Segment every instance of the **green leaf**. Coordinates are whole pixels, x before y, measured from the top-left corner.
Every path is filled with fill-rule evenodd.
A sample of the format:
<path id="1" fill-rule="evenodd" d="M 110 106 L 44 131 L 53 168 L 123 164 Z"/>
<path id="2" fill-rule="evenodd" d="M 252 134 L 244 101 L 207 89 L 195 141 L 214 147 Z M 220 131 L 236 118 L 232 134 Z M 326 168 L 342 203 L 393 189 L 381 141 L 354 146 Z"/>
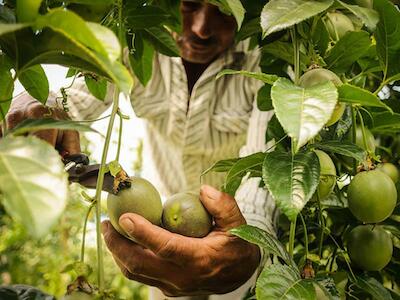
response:
<path id="1" fill-rule="evenodd" d="M 274 84 L 271 91 L 271 96 L 276 115 L 283 128 L 294 141 L 295 145 L 295 151 L 307 143 L 310 139 L 314 138 L 328 121 L 332 114 L 336 105 L 338 96 L 337 90 L 334 84 L 329 81 L 305 89 L 295 85 L 289 80 L 285 78 L 280 78 Z"/>
<path id="2" fill-rule="evenodd" d="M 48 27 L 54 30 L 54 31 L 61 32 L 71 39 L 79 42 L 89 48 L 102 55 L 107 56 L 108 54 L 105 48 L 101 42 L 96 36 L 94 32 L 90 29 L 88 23 L 84 21 L 81 17 L 74 13 L 70 11 L 64 9 L 58 8 L 60 9 L 54 9 L 49 11 L 46 15 L 42 15 L 37 18 L 35 25 L 38 29 L 42 29 Z"/>
<path id="3" fill-rule="evenodd" d="M 272 100 L 270 95 L 271 91 L 271 85 L 267 84 L 266 84 L 261 88 L 259 90 L 257 96 L 257 106 L 259 110 L 264 111 L 268 111 L 273 109 Z"/>
<path id="4" fill-rule="evenodd" d="M 226 75 L 235 75 L 239 74 L 248 77 L 260 80 L 271 85 L 276 81 L 279 77 L 275 75 L 256 72 L 240 71 L 228 69 L 224 69 L 226 70 L 223 70 L 217 74 L 216 79 L 218 79 L 223 76 Z"/>
<path id="5" fill-rule="evenodd" d="M 352 143 L 345 141 L 331 140 L 329 141 L 322 142 L 311 144 L 310 146 L 324 151 L 329 152 L 340 154 L 346 156 L 352 157 L 358 161 L 362 161 L 364 160 L 366 155 L 366 151 L 360 147 Z"/>
<path id="6" fill-rule="evenodd" d="M 293 156 L 289 153 L 276 150 L 266 154 L 263 166 L 263 179 L 268 189 L 272 195 L 279 209 L 292 221 L 293 221 L 298 214 L 313 195 L 319 183 L 320 169 L 318 158 L 314 152 L 310 152 L 304 153 L 300 152 Z"/>
<path id="7" fill-rule="evenodd" d="M 75 130 L 83 132 L 95 132 L 99 134 L 99 132 L 82 122 L 67 120 L 56 120 L 48 118 L 42 119 L 27 119 L 20 123 L 15 127 L 8 132 L 16 136 L 23 135 L 30 132 L 34 132 L 40 130 L 52 129 L 69 130 Z"/>
<path id="8" fill-rule="evenodd" d="M 347 71 L 351 66 L 355 62 L 360 58 L 366 53 L 367 53 L 371 45 L 371 41 L 368 33 L 364 31 L 350 31 L 343 36 L 335 45 L 330 51 L 328 55 L 325 60 L 328 66 L 327 68 L 337 73 L 343 73 Z"/>
<path id="9" fill-rule="evenodd" d="M 302 280 L 297 269 L 284 265 L 274 264 L 264 268 L 256 283 L 256 291 L 257 299 L 286 300 L 300 299 L 305 300 L 316 300 L 316 295 L 315 291 L 312 280 Z"/>
<path id="10" fill-rule="evenodd" d="M 230 230 L 231 233 L 241 238 L 242 239 L 259 246 L 263 249 L 268 253 L 279 257 L 283 259 L 286 264 L 290 265 L 295 266 L 295 264 L 286 250 L 284 246 L 274 235 L 254 226 L 248 225 L 242 225 L 238 227 Z"/>
<path id="11" fill-rule="evenodd" d="M 162 9 L 156 6 L 148 5 L 132 9 L 127 11 L 126 16 L 127 26 L 133 30 L 144 29 L 151 27 L 155 27 L 164 23 L 169 19 L 170 15 Z"/>
<path id="12" fill-rule="evenodd" d="M 115 160 L 109 163 L 108 164 L 108 169 L 111 174 L 113 177 L 117 176 L 120 171 L 122 171 L 122 168 L 118 161 Z"/>
<path id="13" fill-rule="evenodd" d="M 136 34 L 134 40 L 134 44 L 135 52 L 129 56 L 131 66 L 135 74 L 141 83 L 145 86 L 151 78 L 152 74 L 152 69 L 154 53 L 154 49 L 151 44 L 147 41 L 143 39 L 141 34 Z"/>
<path id="14" fill-rule="evenodd" d="M 0 121 L 2 121 L 9 109 L 11 102 L 13 94 L 14 88 L 14 83 L 12 75 L 10 70 L 11 66 L 9 61 L 7 57 L 3 54 L 4 55 L 0 55 L 0 79 L 1 77 L 0 84 Z"/>
<path id="15" fill-rule="evenodd" d="M 388 78 L 389 77 L 400 73 L 400 59 L 399 61 L 400 53 L 400 13 L 396 7 L 388 0 L 374 0 L 374 9 L 378 11 L 380 19 L 375 35 L 377 47 L 377 52 L 383 69 Z"/>
<path id="16" fill-rule="evenodd" d="M 373 127 L 370 129 L 374 132 L 389 131 L 393 131 L 394 133 L 398 133 L 400 129 L 400 114 L 398 113 L 383 112 L 381 113 L 374 113 L 372 114 L 373 118 Z"/>
<path id="17" fill-rule="evenodd" d="M 245 10 L 240 0 L 208 0 L 208 2 L 219 7 L 222 12 L 226 14 L 233 14 L 236 20 L 238 27 L 238 29 L 240 29 L 244 18 L 245 12 Z"/>
<path id="18" fill-rule="evenodd" d="M 237 33 L 234 39 L 238 42 L 246 39 L 252 36 L 261 32 L 260 19 L 259 17 L 255 18 L 254 18 L 247 22 L 245 22 Z"/>
<path id="19" fill-rule="evenodd" d="M 8 24 L 0 23 L 0 36 L 5 34 L 17 31 L 30 26 L 30 24 Z"/>
<path id="20" fill-rule="evenodd" d="M 383 299 L 388 300 L 392 299 L 392 298 L 389 291 L 385 289 L 385 287 L 379 282 L 374 278 L 370 277 L 362 276 L 358 276 L 355 285 L 365 292 L 369 293 L 373 298 L 374 300 L 378 300 Z"/>
<path id="21" fill-rule="evenodd" d="M 236 158 L 232 159 L 228 159 L 219 161 L 214 164 L 210 167 L 204 171 L 202 172 L 201 176 L 202 176 L 212 171 L 215 172 L 228 172 L 239 159 L 240 158 Z"/>
<path id="22" fill-rule="evenodd" d="M 108 59 L 112 62 L 116 61 L 120 57 L 121 53 L 121 47 L 118 39 L 116 35 L 111 30 L 106 27 L 99 24 L 95 23 L 86 22 L 87 25 L 90 31 L 92 32 L 99 42 L 101 42 L 102 46 L 105 50 L 107 54 Z"/>
<path id="23" fill-rule="evenodd" d="M 353 85 L 348 84 L 344 84 L 338 87 L 339 97 L 339 101 L 344 102 L 350 103 L 363 106 L 376 107 L 381 107 L 386 109 L 392 112 L 392 109 L 388 106 L 375 95 L 367 90 L 361 88 Z"/>
<path id="24" fill-rule="evenodd" d="M 265 153 L 259 152 L 243 157 L 236 161 L 232 167 L 229 171 L 226 176 L 224 188 L 229 194 L 234 195 L 241 181 L 243 176 L 245 176 L 247 172 L 250 172 L 251 176 L 262 177 L 262 167 L 265 155 Z"/>
<path id="25" fill-rule="evenodd" d="M 21 83 L 29 94 L 43 104 L 45 104 L 48 98 L 49 94 L 49 83 L 46 74 L 41 65 L 36 65 L 24 70 L 21 74 L 20 73 L 18 78 Z"/>
<path id="26" fill-rule="evenodd" d="M 359 18 L 370 30 L 374 31 L 379 20 L 379 14 L 374 10 L 370 8 L 360 7 L 362 6 L 348 4 L 339 0 L 338 1 L 342 6 L 346 8 Z"/>
<path id="27" fill-rule="evenodd" d="M 313 284 L 317 285 L 316 290 L 319 288 L 323 293 L 323 295 L 327 298 L 319 298 L 318 293 L 317 291 L 316 295 L 317 293 L 317 299 L 336 300 L 340 300 L 340 295 L 336 287 L 334 280 L 330 277 L 325 277 L 321 278 L 316 278 L 316 282 Z"/>
<path id="28" fill-rule="evenodd" d="M 34 137 L 20 137 L 16 138 L 6 138 L 0 141 L 0 189 L 3 195 L 3 204 L 8 214 L 13 217 L 16 221 L 21 222 L 28 231 L 35 237 L 40 237 L 47 233 L 52 225 L 55 223 L 63 211 L 67 200 L 67 185 L 68 187 L 67 175 L 64 171 L 64 167 L 57 152 L 49 144 Z"/>
<path id="29" fill-rule="evenodd" d="M 271 34 L 271 33 L 283 30 L 301 22 L 326 10 L 333 4 L 333 0 L 322 0 L 318 1 L 306 0 L 293 0 L 289 1 L 285 0 L 270 0 L 265 6 L 261 14 L 261 26 L 263 30 L 263 38 Z"/>
<path id="30" fill-rule="evenodd" d="M 86 75 L 88 76 L 85 76 L 85 82 L 88 89 L 93 96 L 102 101 L 104 101 L 105 98 L 107 94 L 107 81 L 103 78 L 94 78 L 90 75 Z"/>
<path id="31" fill-rule="evenodd" d="M 143 34 L 144 38 L 145 38 L 153 45 L 156 50 L 162 54 L 169 56 L 179 56 L 180 52 L 176 42 L 171 35 L 167 30 L 161 27 L 152 27 L 150 28 L 144 29 Z"/>
<path id="32" fill-rule="evenodd" d="M 78 74 L 76 73 L 80 72 L 76 69 L 74 68 L 69 68 L 66 75 L 66 78 L 69 78 L 74 76 Z"/>
<path id="33" fill-rule="evenodd" d="M 272 55 L 285 61 L 293 65 L 294 63 L 294 49 L 292 43 L 285 42 L 281 41 L 275 41 L 277 42 L 269 43 L 262 47 L 262 52 L 265 53 Z M 309 66 L 311 62 L 309 57 L 304 54 L 305 53 L 300 52 L 300 62 L 301 68 L 302 70 L 306 70 L 308 66 Z"/>
<path id="34" fill-rule="evenodd" d="M 96 5 L 94 6 L 101 5 L 109 5 L 114 3 L 114 0 L 67 0 L 64 2 L 69 3 L 73 3 L 89 5 Z"/>

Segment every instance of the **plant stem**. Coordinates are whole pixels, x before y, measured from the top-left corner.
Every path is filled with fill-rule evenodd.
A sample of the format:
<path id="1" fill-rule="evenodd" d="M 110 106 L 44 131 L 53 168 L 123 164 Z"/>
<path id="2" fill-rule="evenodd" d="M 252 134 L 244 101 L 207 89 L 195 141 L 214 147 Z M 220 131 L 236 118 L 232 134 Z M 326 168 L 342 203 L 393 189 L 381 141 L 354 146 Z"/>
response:
<path id="1" fill-rule="evenodd" d="M 295 79 L 294 81 L 297 85 L 300 77 L 300 52 L 298 39 L 297 39 L 295 26 L 293 26 L 290 30 L 291 37 L 294 50 L 294 64 Z"/>
<path id="2" fill-rule="evenodd" d="M 98 281 L 99 291 L 101 295 L 104 290 L 104 276 L 102 242 L 100 226 L 101 216 L 101 193 L 104 181 L 104 177 L 106 169 L 106 165 L 107 155 L 110 143 L 113 125 L 118 110 L 119 98 L 119 89 L 115 86 L 114 94 L 113 99 L 113 105 L 107 130 L 103 151 L 102 155 L 100 168 L 97 181 L 95 198 L 96 204 L 96 230 L 97 244 L 98 266 Z"/>
<path id="3" fill-rule="evenodd" d="M 351 111 L 352 125 L 352 142 L 355 143 L 356 141 L 356 114 L 355 109 L 352 105 L 351 107 Z M 357 163 L 356 159 L 353 158 L 352 160 L 353 162 L 353 174 L 354 176 L 357 172 Z"/>
<path id="4" fill-rule="evenodd" d="M 321 259 L 322 256 L 323 244 L 325 225 L 325 221 L 323 215 L 321 203 L 318 193 L 317 191 L 316 193 L 318 208 L 318 216 L 321 228 L 319 239 L 319 241 L 318 254 Z"/>
<path id="5" fill-rule="evenodd" d="M 297 215 L 294 220 L 291 223 L 290 227 L 289 244 L 289 253 L 292 258 L 293 258 L 294 246 L 295 238 L 295 234 L 297 219 Z"/>
<path id="6" fill-rule="evenodd" d="M 95 204 L 96 203 L 91 203 L 89 207 L 88 208 L 85 218 L 83 229 L 82 239 L 81 250 L 81 257 L 80 261 L 83 262 L 84 262 L 85 250 L 85 246 L 86 232 L 88 219 L 91 211 Z"/>
<path id="7" fill-rule="evenodd" d="M 122 141 L 123 122 L 123 118 L 122 115 L 118 109 L 117 115 L 118 114 L 120 122 L 119 125 L 119 131 L 118 142 L 116 158 L 116 159 L 114 160 L 119 161 L 121 147 Z"/>
<path id="8" fill-rule="evenodd" d="M 306 257 L 307 259 L 309 255 L 308 242 L 308 235 L 307 228 L 304 218 L 301 213 L 299 214 L 303 225 L 304 235 L 305 243 Z"/>

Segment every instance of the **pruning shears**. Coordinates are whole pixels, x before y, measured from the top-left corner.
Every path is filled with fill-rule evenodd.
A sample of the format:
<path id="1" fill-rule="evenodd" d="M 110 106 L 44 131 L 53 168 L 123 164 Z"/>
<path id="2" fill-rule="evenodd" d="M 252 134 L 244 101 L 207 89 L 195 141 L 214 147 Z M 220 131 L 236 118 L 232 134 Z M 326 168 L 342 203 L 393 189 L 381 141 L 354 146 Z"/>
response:
<path id="1" fill-rule="evenodd" d="M 70 155 L 69 154 L 63 155 L 62 159 L 65 166 L 65 170 L 69 176 L 68 178 L 70 182 L 76 182 L 88 188 L 96 188 L 97 181 L 98 175 L 100 168 L 100 164 L 89 164 L 89 157 L 85 154 L 81 153 Z M 121 180 L 117 177 L 112 176 L 110 172 L 105 173 L 103 185 L 102 190 L 107 192 L 116 194 L 119 190 L 125 188 L 130 187 L 130 180 Z M 125 172 L 124 173 L 128 179 L 129 178 Z"/>

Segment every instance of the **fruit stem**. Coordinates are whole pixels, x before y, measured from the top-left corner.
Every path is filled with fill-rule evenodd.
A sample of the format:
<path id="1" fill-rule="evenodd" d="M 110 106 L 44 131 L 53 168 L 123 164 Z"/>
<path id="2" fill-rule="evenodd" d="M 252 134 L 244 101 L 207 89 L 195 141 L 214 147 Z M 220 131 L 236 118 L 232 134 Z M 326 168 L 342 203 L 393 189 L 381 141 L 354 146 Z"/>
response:
<path id="1" fill-rule="evenodd" d="M 121 147 L 122 141 L 123 122 L 123 117 L 119 109 L 118 109 L 117 113 L 119 117 L 120 122 L 119 125 L 119 131 L 118 142 L 116 158 L 116 159 L 114 160 L 119 161 Z"/>
<path id="2" fill-rule="evenodd" d="M 80 261 L 83 262 L 84 262 L 85 250 L 85 242 L 86 236 L 87 224 L 90 213 L 95 204 L 95 202 L 92 202 L 88 208 L 85 218 L 83 228 L 82 240 L 81 249 L 81 256 Z"/>
<path id="3" fill-rule="evenodd" d="M 107 155 L 110 143 L 113 125 L 118 110 L 119 98 L 119 91 L 118 87 L 115 87 L 113 98 L 113 105 L 108 126 L 104 145 L 99 173 L 97 181 L 95 198 L 96 206 L 96 232 L 97 244 L 98 266 L 98 281 L 99 291 L 101 295 L 104 290 L 104 275 L 102 243 L 101 232 L 100 228 L 101 214 L 101 193 L 104 181 L 104 176 L 106 172 L 106 165 Z"/>
<path id="4" fill-rule="evenodd" d="M 369 149 L 369 145 L 367 143 L 366 135 L 365 131 L 364 122 L 361 112 L 357 109 L 356 111 L 358 116 L 360 120 L 360 124 L 362 132 L 363 142 L 363 144 L 368 153 L 371 154 L 369 153 L 373 150 Z"/>
<path id="5" fill-rule="evenodd" d="M 356 144 L 356 114 L 354 106 L 351 106 L 351 110 L 352 126 L 352 143 Z M 353 174 L 354 176 L 357 172 L 357 163 L 356 159 L 352 158 L 353 166 Z"/>
<path id="6" fill-rule="evenodd" d="M 292 222 L 291 223 L 290 227 L 289 244 L 289 254 L 293 259 L 294 246 L 295 238 L 295 234 L 297 219 L 297 214 L 296 216 Z"/>
<path id="7" fill-rule="evenodd" d="M 325 227 L 325 220 L 324 220 L 322 208 L 320 198 L 317 191 L 316 195 L 318 207 L 318 216 L 321 228 L 320 236 L 319 237 L 319 241 L 318 254 L 320 258 L 322 257 L 323 243 Z"/>
<path id="8" fill-rule="evenodd" d="M 299 214 L 303 225 L 304 235 L 305 243 L 306 259 L 307 259 L 309 255 L 308 240 L 308 235 L 307 228 L 304 218 L 301 213 Z"/>

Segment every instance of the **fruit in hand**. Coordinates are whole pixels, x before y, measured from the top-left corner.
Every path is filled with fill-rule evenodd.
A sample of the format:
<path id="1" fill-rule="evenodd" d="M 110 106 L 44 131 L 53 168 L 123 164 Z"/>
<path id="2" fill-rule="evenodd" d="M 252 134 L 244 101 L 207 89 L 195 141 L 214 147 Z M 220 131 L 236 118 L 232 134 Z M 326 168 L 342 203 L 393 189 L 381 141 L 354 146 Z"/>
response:
<path id="1" fill-rule="evenodd" d="M 382 163 L 384 164 L 379 164 L 376 169 L 384 173 L 390 177 L 396 185 L 399 179 L 399 171 L 395 165 L 391 163 Z"/>
<path id="2" fill-rule="evenodd" d="M 162 205 L 161 198 L 157 190 L 150 182 L 145 179 L 137 177 L 131 177 L 131 187 L 122 190 L 116 195 L 109 193 L 107 199 L 107 207 L 110 220 L 114 228 L 121 234 L 131 239 L 119 225 L 119 217 L 125 213 L 135 213 L 141 215 L 155 225 L 161 225 L 162 209 Z"/>
<path id="3" fill-rule="evenodd" d="M 61 300 L 94 300 L 95 298 L 95 296 L 91 295 L 88 294 L 83 292 L 77 291 L 76 291 L 72 293 L 63 297 Z"/>
<path id="4" fill-rule="evenodd" d="M 390 262 L 393 251 L 393 244 L 390 236 L 381 226 L 365 225 L 361 225 L 356 227 L 349 233 L 347 247 L 348 253 L 352 262 L 365 271 L 378 271 L 382 269 Z"/>
<path id="5" fill-rule="evenodd" d="M 354 31 L 355 29 L 354 25 L 350 18 L 345 15 L 345 14 L 338 12 L 331 12 L 326 14 L 326 18 L 325 21 L 326 27 L 331 38 L 335 41 L 336 41 L 343 37 L 346 33 L 350 31 Z"/>
<path id="6" fill-rule="evenodd" d="M 178 193 L 168 198 L 164 205 L 162 220 L 163 227 L 172 232 L 191 237 L 204 237 L 210 232 L 212 225 L 212 218 L 204 207 L 199 198 L 198 194 L 191 192 L 185 192 L 181 193 Z"/>
<path id="7" fill-rule="evenodd" d="M 335 86 L 339 86 L 343 83 L 336 74 L 329 70 L 321 68 L 317 68 L 308 71 L 301 76 L 299 80 L 299 84 L 301 87 L 308 88 L 313 86 L 327 81 L 331 81 Z M 326 126 L 330 126 L 336 123 L 342 116 L 346 107 L 345 103 L 340 103 L 338 102 L 331 117 L 326 124 Z"/>
<path id="8" fill-rule="evenodd" d="M 321 200 L 329 196 L 333 189 L 336 183 L 336 171 L 335 166 L 331 158 L 324 152 L 320 150 L 314 150 L 318 157 L 320 165 L 320 181 L 317 188 L 318 197 Z"/>
<path id="9" fill-rule="evenodd" d="M 359 172 L 352 180 L 349 185 L 347 193 L 348 197 L 348 202 L 349 208 L 353 215 L 359 220 L 366 223 L 377 223 L 383 221 L 391 215 L 396 205 L 397 197 L 397 193 L 395 185 L 390 177 L 382 172 L 377 170 L 370 171 Z"/>

